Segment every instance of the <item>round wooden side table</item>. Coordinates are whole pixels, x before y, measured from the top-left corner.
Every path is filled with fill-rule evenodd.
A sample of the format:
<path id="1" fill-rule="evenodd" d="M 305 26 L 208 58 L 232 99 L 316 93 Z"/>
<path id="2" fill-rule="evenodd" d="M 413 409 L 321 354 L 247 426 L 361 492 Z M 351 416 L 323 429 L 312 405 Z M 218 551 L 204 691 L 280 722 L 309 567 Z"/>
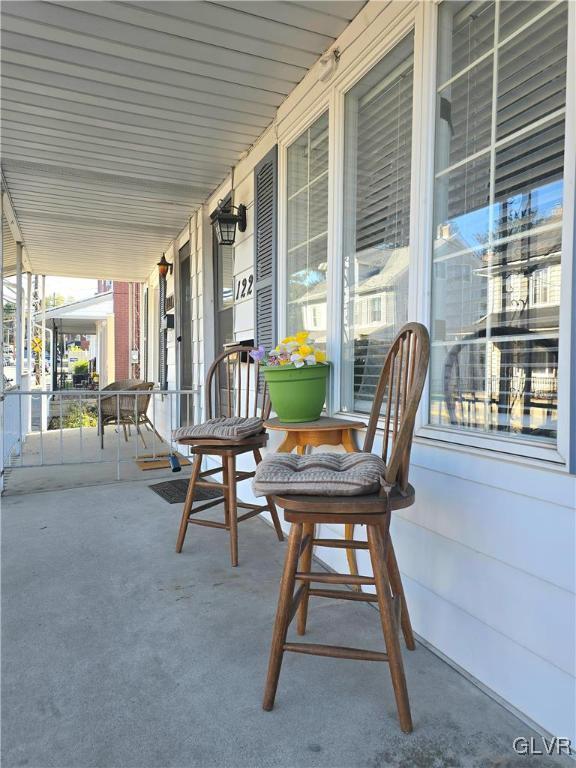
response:
<path id="1" fill-rule="evenodd" d="M 359 421 L 351 421 L 344 419 L 322 416 L 318 420 L 309 422 L 296 422 L 292 423 L 282 422 L 277 418 L 270 419 L 264 423 L 267 430 L 276 431 L 285 431 L 286 435 L 277 452 L 291 452 L 295 449 L 298 454 L 304 456 L 307 446 L 316 447 L 324 445 L 329 445 L 333 446 L 342 445 L 347 452 L 355 452 L 359 450 L 353 433 L 366 428 L 366 423 Z M 350 573 L 354 575 L 358 575 L 356 556 L 355 550 L 347 549 L 346 552 Z M 352 539 L 354 534 L 354 525 L 345 523 L 345 539 Z"/>

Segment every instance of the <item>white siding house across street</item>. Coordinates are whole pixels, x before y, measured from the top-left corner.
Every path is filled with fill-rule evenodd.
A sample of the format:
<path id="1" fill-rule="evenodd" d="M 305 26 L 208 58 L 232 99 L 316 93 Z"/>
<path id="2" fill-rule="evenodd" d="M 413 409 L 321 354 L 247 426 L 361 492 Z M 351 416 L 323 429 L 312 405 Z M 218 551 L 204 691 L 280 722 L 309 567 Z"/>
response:
<path id="1" fill-rule="evenodd" d="M 18 222 L 3 222 L 22 243 L 30 272 L 139 280 L 148 296 L 147 377 L 174 389 L 184 383 L 197 390 L 200 410 L 205 370 L 225 343 L 275 340 L 305 327 L 326 350 L 332 365 L 327 408 L 330 415 L 367 420 L 378 374 L 391 339 L 406 320 L 422 321 L 431 332 L 431 368 L 418 416 L 411 461 L 411 480 L 418 492 L 415 505 L 394 515 L 393 535 L 414 628 L 421 640 L 539 730 L 576 740 L 575 604 L 576 470 L 576 294 L 574 271 L 576 184 L 576 3 L 564 0 L 472 2 L 186 2 L 7 2 L 3 3 L 3 177 L 5 208 Z M 259 305 L 256 174 L 267 162 L 274 177 L 275 248 L 267 303 Z M 247 207 L 247 226 L 229 250 L 216 245 L 209 217 L 223 199 Z M 161 335 L 156 264 L 163 253 L 174 266 L 165 291 L 174 298 L 175 329 Z M 321 550 L 328 567 L 343 567 L 343 550 Z M 368 554 L 358 553 L 360 572 L 370 572 Z M 242 483 L 239 494 L 251 501 L 250 484 Z"/>

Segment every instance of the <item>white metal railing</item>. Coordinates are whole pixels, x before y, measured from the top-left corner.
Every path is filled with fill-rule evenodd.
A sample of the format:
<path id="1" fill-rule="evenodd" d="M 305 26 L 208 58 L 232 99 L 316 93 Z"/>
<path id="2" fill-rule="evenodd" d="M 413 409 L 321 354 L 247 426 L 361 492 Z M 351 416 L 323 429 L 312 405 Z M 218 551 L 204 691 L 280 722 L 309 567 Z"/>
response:
<path id="1" fill-rule="evenodd" d="M 198 423 L 201 417 L 200 390 L 82 390 L 21 390 L 14 388 L 3 392 L 2 467 L 2 487 L 5 487 L 7 472 L 24 468 L 71 466 L 83 464 L 116 464 L 116 479 L 121 480 L 121 468 L 123 464 L 140 460 L 153 460 L 176 451 L 177 447 L 172 438 L 172 431 L 181 425 Z"/>
<path id="2" fill-rule="evenodd" d="M 18 398 L 4 399 L 5 395 L 19 391 L 15 387 L 11 387 L 2 393 L 2 455 L 3 467 L 12 456 L 19 456 L 21 451 L 23 437 L 29 429 L 30 425 L 30 418 L 29 401 Z M 27 386 L 29 381 L 29 377 L 26 373 L 23 377 L 23 383 Z"/>

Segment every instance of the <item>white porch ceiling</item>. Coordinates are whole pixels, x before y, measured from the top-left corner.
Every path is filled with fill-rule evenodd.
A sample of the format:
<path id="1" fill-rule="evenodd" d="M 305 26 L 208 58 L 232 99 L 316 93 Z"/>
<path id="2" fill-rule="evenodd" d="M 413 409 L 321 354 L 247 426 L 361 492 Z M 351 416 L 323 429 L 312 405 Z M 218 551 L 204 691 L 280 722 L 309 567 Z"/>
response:
<path id="1" fill-rule="evenodd" d="M 137 280 L 145 279 L 170 241 L 185 224 L 188 216 L 210 195 L 241 156 L 272 121 L 278 106 L 364 5 L 363 1 L 328 0 L 300 2 L 211 2 L 184 0 L 140 2 L 83 1 L 74 3 L 6 0 L 2 4 L 2 168 L 25 240 L 34 273 Z"/>

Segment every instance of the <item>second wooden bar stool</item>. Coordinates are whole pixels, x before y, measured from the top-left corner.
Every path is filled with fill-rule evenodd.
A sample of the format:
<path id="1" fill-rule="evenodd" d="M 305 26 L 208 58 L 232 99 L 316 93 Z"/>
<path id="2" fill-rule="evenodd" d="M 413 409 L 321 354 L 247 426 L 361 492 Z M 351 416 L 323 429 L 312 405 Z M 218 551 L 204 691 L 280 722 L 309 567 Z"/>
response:
<path id="1" fill-rule="evenodd" d="M 268 437 L 264 429 L 263 420 L 269 416 L 270 403 L 265 383 L 260 382 L 259 363 L 250 358 L 251 347 L 232 347 L 216 358 L 208 372 L 205 385 L 205 410 L 208 420 L 202 424 L 175 430 L 174 438 L 179 444 L 188 446 L 194 456 L 194 460 L 176 543 L 176 552 L 181 553 L 189 524 L 225 529 L 230 533 L 231 565 L 238 566 L 238 523 L 269 510 L 279 540 L 283 542 L 283 534 L 276 508 L 271 498 L 259 505 L 237 501 L 237 482 L 254 477 L 254 471 L 238 471 L 236 461 L 238 456 L 252 452 L 256 465 L 262 460 L 260 449 L 266 445 Z M 224 500 L 224 522 L 196 518 L 195 514 L 220 504 Z M 194 506 L 194 496 L 197 488 L 206 488 L 222 492 L 224 496 Z M 220 457 L 221 466 L 201 472 L 202 459 L 208 455 Z M 220 473 L 224 476 L 221 484 L 204 479 Z M 238 517 L 237 508 L 249 510 Z M 253 374 L 251 387 L 251 370 Z"/>

